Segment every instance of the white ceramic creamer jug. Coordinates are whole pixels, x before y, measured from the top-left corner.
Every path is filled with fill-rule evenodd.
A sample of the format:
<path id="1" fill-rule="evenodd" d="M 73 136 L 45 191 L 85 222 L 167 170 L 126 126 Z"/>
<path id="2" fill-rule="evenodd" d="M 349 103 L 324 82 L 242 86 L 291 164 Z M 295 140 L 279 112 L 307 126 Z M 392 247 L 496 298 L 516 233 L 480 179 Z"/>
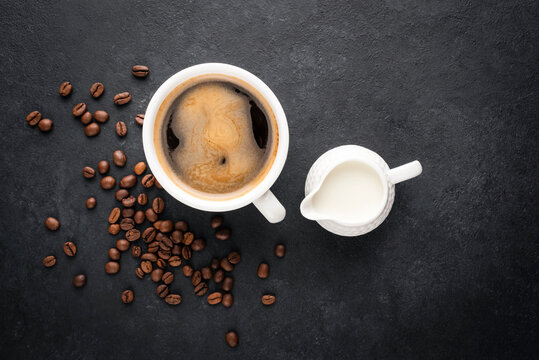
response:
<path id="1" fill-rule="evenodd" d="M 331 232 L 343 236 L 358 236 L 371 231 L 380 225 L 388 215 L 392 207 L 395 194 L 395 184 L 418 176 L 422 171 L 421 163 L 414 161 L 390 170 L 386 162 L 376 153 L 363 147 L 355 145 L 345 145 L 330 150 L 318 158 L 311 168 L 308 174 L 305 187 L 305 198 L 302 202 L 300 208 L 302 215 L 308 219 L 317 221 L 322 227 Z"/>

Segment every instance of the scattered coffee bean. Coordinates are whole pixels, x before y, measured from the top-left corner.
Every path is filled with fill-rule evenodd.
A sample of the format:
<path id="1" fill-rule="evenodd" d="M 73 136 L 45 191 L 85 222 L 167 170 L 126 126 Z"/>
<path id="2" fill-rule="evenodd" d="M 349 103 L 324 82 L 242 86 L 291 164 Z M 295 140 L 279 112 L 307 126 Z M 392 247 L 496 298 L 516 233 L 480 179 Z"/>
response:
<path id="1" fill-rule="evenodd" d="M 115 130 L 117 135 L 121 137 L 125 136 L 127 133 L 127 127 L 124 121 L 119 121 L 116 123 Z"/>
<path id="2" fill-rule="evenodd" d="M 276 299 L 274 295 L 266 294 L 262 296 L 261 300 L 264 305 L 268 306 L 273 304 L 274 302 L 275 304 Z"/>
<path id="3" fill-rule="evenodd" d="M 119 150 L 115 150 L 113 154 L 113 162 L 116 166 L 120 167 L 124 167 L 126 163 L 127 159 L 126 156 L 123 151 Z"/>
<path id="4" fill-rule="evenodd" d="M 144 162 L 140 162 L 136 164 L 134 168 L 134 171 L 136 175 L 141 175 L 146 169 L 146 164 Z"/>
<path id="5" fill-rule="evenodd" d="M 126 208 L 122 209 L 122 217 L 127 218 L 132 218 L 135 213 L 135 209 L 131 207 L 132 208 Z"/>
<path id="6" fill-rule="evenodd" d="M 63 250 L 66 255 L 70 257 L 75 256 L 75 255 L 77 251 L 76 245 L 72 242 L 68 241 L 69 242 L 65 242 L 63 246 Z"/>
<path id="7" fill-rule="evenodd" d="M 114 261 L 119 261 L 121 256 L 121 255 L 120 251 L 116 248 L 110 248 L 108 252 L 109 258 Z"/>
<path id="8" fill-rule="evenodd" d="M 278 244 L 275 248 L 275 255 L 280 258 L 283 258 L 285 255 L 286 250 L 285 245 L 281 244 Z"/>
<path id="9" fill-rule="evenodd" d="M 168 233 L 171 232 L 174 226 L 174 223 L 170 220 L 163 220 L 160 226 L 160 231 L 164 233 Z"/>
<path id="10" fill-rule="evenodd" d="M 102 110 L 98 110 L 94 112 L 93 116 L 96 121 L 100 123 L 105 123 L 109 119 L 109 115 L 106 111 Z"/>
<path id="11" fill-rule="evenodd" d="M 120 228 L 119 224 L 111 224 L 108 230 L 111 235 L 116 235 L 120 232 Z"/>
<path id="12" fill-rule="evenodd" d="M 144 78 L 149 74 L 149 69 L 147 66 L 141 65 L 134 65 L 132 68 L 132 73 L 135 77 Z"/>
<path id="13" fill-rule="evenodd" d="M 143 278 L 145 274 L 143 270 L 139 267 L 138 266 L 135 270 L 135 273 L 138 278 L 141 279 Z"/>
<path id="14" fill-rule="evenodd" d="M 153 253 L 154 253 L 158 252 L 159 248 L 159 242 L 155 241 L 149 243 L 147 247 L 147 251 Z"/>
<path id="15" fill-rule="evenodd" d="M 79 103 L 73 108 L 72 112 L 73 116 L 77 116 L 76 117 L 83 115 L 86 112 L 87 108 L 86 104 L 84 103 Z"/>
<path id="16" fill-rule="evenodd" d="M 227 276 L 227 277 L 224 278 L 222 285 L 222 289 L 225 291 L 229 292 L 232 290 L 234 283 L 234 281 L 232 277 Z"/>
<path id="17" fill-rule="evenodd" d="M 216 283 L 221 283 L 223 281 L 224 277 L 224 271 L 221 269 L 219 269 L 214 273 L 213 280 Z"/>
<path id="18" fill-rule="evenodd" d="M 190 259 L 192 255 L 191 250 L 189 246 L 184 246 L 181 251 L 182 255 L 182 258 L 188 260 Z"/>
<path id="19" fill-rule="evenodd" d="M 157 267 L 159 267 L 161 269 L 165 269 L 167 265 L 166 261 L 164 259 L 158 258 L 160 259 L 157 259 L 156 263 Z"/>
<path id="20" fill-rule="evenodd" d="M 231 233 L 230 229 L 226 228 L 221 228 L 216 231 L 216 238 L 220 240 L 228 240 L 230 237 Z"/>
<path id="21" fill-rule="evenodd" d="M 146 253 L 141 256 L 142 261 L 143 260 L 147 260 L 152 262 L 156 262 L 157 260 L 157 256 L 155 254 L 151 253 Z"/>
<path id="22" fill-rule="evenodd" d="M 145 261 L 142 261 L 140 266 L 144 273 L 148 274 L 152 272 L 153 268 L 152 262 L 148 260 L 143 260 Z"/>
<path id="23" fill-rule="evenodd" d="M 85 178 L 89 179 L 95 177 L 95 170 L 92 168 L 88 166 L 85 166 L 83 169 L 82 173 Z"/>
<path id="24" fill-rule="evenodd" d="M 165 260 L 168 260 L 171 256 L 171 251 L 169 250 L 158 250 L 158 252 L 157 252 L 159 257 Z"/>
<path id="25" fill-rule="evenodd" d="M 123 93 L 116 94 L 113 99 L 114 104 L 119 105 L 123 105 L 129 103 L 131 100 L 131 96 L 129 92 L 121 92 Z"/>
<path id="26" fill-rule="evenodd" d="M 200 238 L 201 239 L 198 239 L 194 240 L 191 246 L 191 248 L 192 250 L 197 252 L 201 251 L 206 247 L 206 243 L 205 240 Z"/>
<path id="27" fill-rule="evenodd" d="M 140 231 L 136 229 L 131 229 L 127 231 L 125 236 L 128 241 L 131 242 L 138 240 L 140 237 Z"/>
<path id="28" fill-rule="evenodd" d="M 220 263 L 219 259 L 215 258 L 213 258 L 210 265 L 211 269 L 216 270 L 219 268 L 220 264 Z"/>
<path id="29" fill-rule="evenodd" d="M 163 274 L 161 280 L 162 280 L 164 284 L 169 285 L 173 282 L 174 278 L 174 276 L 172 272 L 167 272 Z"/>
<path id="30" fill-rule="evenodd" d="M 191 281 L 193 286 L 197 286 L 202 280 L 201 272 L 197 270 L 197 271 L 194 272 L 191 277 Z"/>
<path id="31" fill-rule="evenodd" d="M 40 122 L 42 118 L 42 114 L 38 111 L 33 111 L 27 115 L 26 119 L 27 123 L 31 126 L 35 126 L 36 125 Z"/>
<path id="32" fill-rule="evenodd" d="M 112 224 L 116 223 L 119 219 L 121 211 L 120 208 L 116 207 L 112 209 L 109 215 L 109 216 L 108 220 L 110 224 Z"/>
<path id="33" fill-rule="evenodd" d="M 178 256 L 173 256 L 168 259 L 168 264 L 172 267 L 179 267 L 181 265 L 182 261 L 180 257 Z"/>
<path id="34" fill-rule="evenodd" d="M 123 252 L 128 250 L 130 246 L 130 242 L 125 239 L 118 239 L 116 242 L 116 247 L 119 251 Z"/>
<path id="35" fill-rule="evenodd" d="M 182 269 L 183 274 L 187 277 L 191 277 L 192 276 L 194 271 L 192 267 L 193 266 L 188 265 L 184 265 Z"/>
<path id="36" fill-rule="evenodd" d="M 75 276 L 74 275 L 72 282 L 73 286 L 77 288 L 79 288 L 83 287 L 86 283 L 86 276 L 83 274 L 79 274 Z"/>
<path id="37" fill-rule="evenodd" d="M 162 250 L 169 251 L 171 250 L 173 245 L 171 239 L 167 237 L 165 237 L 160 243 L 160 249 Z"/>
<path id="38" fill-rule="evenodd" d="M 269 275 L 269 265 L 265 263 L 261 263 L 258 268 L 258 269 L 257 273 L 259 278 L 264 279 L 268 277 Z"/>
<path id="39" fill-rule="evenodd" d="M 207 300 L 210 305 L 215 305 L 221 303 L 222 299 L 222 293 L 218 292 L 214 292 L 214 293 L 209 294 Z"/>
<path id="40" fill-rule="evenodd" d="M 86 136 L 88 137 L 92 137 L 98 135 L 100 132 L 100 128 L 98 124 L 96 123 L 91 123 L 86 126 L 84 131 Z"/>
<path id="41" fill-rule="evenodd" d="M 148 188 L 152 187 L 155 183 L 155 179 L 153 175 L 151 174 L 147 174 L 142 178 L 141 183 L 144 188 Z"/>
<path id="42" fill-rule="evenodd" d="M 153 224 L 153 227 L 157 229 L 158 230 L 160 230 L 160 227 L 162 222 L 161 220 L 157 220 L 159 221 L 155 221 Z"/>
<path id="43" fill-rule="evenodd" d="M 165 203 L 163 199 L 161 197 L 157 197 L 153 200 L 152 204 L 152 208 L 155 213 L 158 214 L 162 213 L 165 207 Z"/>
<path id="44" fill-rule="evenodd" d="M 114 261 L 108 261 L 105 266 L 105 270 L 107 274 L 114 274 L 118 273 L 120 269 L 120 265 L 118 262 Z"/>
<path id="45" fill-rule="evenodd" d="M 142 238 L 145 243 L 149 243 L 153 241 L 155 239 L 156 235 L 156 229 L 152 227 L 149 227 L 145 229 L 142 235 Z"/>
<path id="46" fill-rule="evenodd" d="M 183 221 L 177 221 L 175 224 L 175 229 L 184 232 L 184 233 L 188 231 L 188 226 L 187 222 Z"/>
<path id="47" fill-rule="evenodd" d="M 88 209 L 92 209 L 96 207 L 97 201 L 95 197 L 91 197 L 86 200 L 86 206 Z"/>
<path id="48" fill-rule="evenodd" d="M 87 125 L 91 123 L 92 119 L 92 115 L 91 112 L 87 111 L 81 116 L 80 120 L 83 125 Z"/>
<path id="49" fill-rule="evenodd" d="M 121 201 L 123 206 L 127 208 L 131 208 L 131 207 L 135 206 L 136 202 L 136 198 L 134 196 L 130 196 L 126 198 L 125 198 Z"/>
<path id="50" fill-rule="evenodd" d="M 160 282 L 163 275 L 163 270 L 159 268 L 157 268 L 153 270 L 150 277 L 151 277 L 152 281 L 153 281 L 156 283 Z"/>
<path id="51" fill-rule="evenodd" d="M 234 268 L 234 266 L 229 262 L 227 258 L 222 258 L 220 262 L 220 265 L 222 269 L 228 272 L 231 272 Z"/>
<path id="52" fill-rule="evenodd" d="M 145 220 L 145 215 L 143 211 L 142 210 L 138 210 L 134 215 L 134 219 L 135 223 L 139 225 L 143 223 Z"/>
<path id="53" fill-rule="evenodd" d="M 123 303 L 126 304 L 132 303 L 134 299 L 134 294 L 132 290 L 126 290 L 122 292 L 121 297 Z"/>
<path id="54" fill-rule="evenodd" d="M 227 257 L 228 261 L 232 264 L 235 265 L 239 263 L 241 261 L 241 257 L 239 253 L 235 251 L 234 251 L 230 253 L 229 254 Z"/>
<path id="55" fill-rule="evenodd" d="M 106 190 L 109 190 L 115 187 L 116 181 L 113 176 L 106 176 L 102 178 L 100 183 L 102 188 Z"/>
<path id="56" fill-rule="evenodd" d="M 125 188 L 131 188 L 135 186 L 137 182 L 136 176 L 131 174 L 122 178 L 120 182 L 120 187 Z"/>
<path id="57" fill-rule="evenodd" d="M 128 190 L 124 189 L 120 189 L 116 191 L 115 196 L 116 200 L 121 201 L 126 198 L 130 195 Z"/>
<path id="58" fill-rule="evenodd" d="M 208 280 L 212 279 L 213 275 L 211 269 L 208 267 L 203 267 L 201 270 L 201 275 L 204 280 Z"/>
<path id="59" fill-rule="evenodd" d="M 194 234 L 190 232 L 186 232 L 185 234 L 184 232 L 183 243 L 186 245 L 191 245 L 193 243 L 194 239 Z"/>
<path id="60" fill-rule="evenodd" d="M 212 229 L 216 229 L 222 226 L 224 220 L 222 216 L 218 215 L 217 215 L 211 218 L 210 225 Z"/>
<path id="61" fill-rule="evenodd" d="M 223 295 L 222 302 L 223 306 L 227 307 L 225 308 L 230 308 L 233 304 L 233 298 L 232 294 L 228 293 L 227 293 Z"/>
<path id="62" fill-rule="evenodd" d="M 138 204 L 143 206 L 147 204 L 148 201 L 147 196 L 145 193 L 142 193 L 138 195 L 137 200 Z"/>
<path id="63" fill-rule="evenodd" d="M 200 282 L 194 289 L 195 295 L 198 296 L 202 296 L 207 293 L 208 290 L 208 286 L 206 282 Z"/>
<path id="64" fill-rule="evenodd" d="M 104 174 L 105 174 L 109 171 L 110 167 L 110 165 L 108 161 L 104 160 L 100 161 L 99 161 L 97 165 L 98 172 L 103 175 Z"/>
<path id="65" fill-rule="evenodd" d="M 181 254 L 181 246 L 177 244 L 175 244 L 172 249 L 172 251 L 171 249 L 172 255 L 180 256 Z"/>
<path id="66" fill-rule="evenodd" d="M 45 257 L 43 260 L 43 265 L 48 268 L 54 266 L 56 264 L 56 260 L 55 256 L 50 255 L 50 256 Z"/>
<path id="67" fill-rule="evenodd" d="M 59 94 L 64 97 L 68 96 L 71 93 L 72 89 L 72 84 L 69 82 L 67 81 L 62 83 L 59 89 Z"/>
<path id="68" fill-rule="evenodd" d="M 176 294 L 170 294 L 165 297 L 165 302 L 170 305 L 177 305 L 181 303 L 182 299 L 182 298 L 180 295 Z"/>
<path id="69" fill-rule="evenodd" d="M 173 243 L 176 244 L 180 244 L 183 239 L 183 233 L 179 230 L 174 230 L 171 235 L 170 237 Z"/>
<path id="70" fill-rule="evenodd" d="M 234 348 L 238 346 L 239 340 L 238 336 L 235 331 L 230 331 L 225 335 L 225 339 L 227 343 L 230 347 Z"/>
<path id="71" fill-rule="evenodd" d="M 43 132 L 48 132 L 52 129 L 53 123 L 53 121 L 49 119 L 42 119 L 38 124 L 38 128 Z"/>
<path id="72" fill-rule="evenodd" d="M 97 98 L 101 96 L 103 94 L 104 90 L 104 85 L 102 84 L 103 83 L 97 82 L 93 84 L 90 89 L 90 93 L 92 97 Z"/>
<path id="73" fill-rule="evenodd" d="M 167 285 L 163 284 L 159 285 L 158 285 L 156 289 L 156 293 L 159 297 L 164 298 L 168 295 L 169 291 L 169 289 Z"/>
<path id="74" fill-rule="evenodd" d="M 126 231 L 130 230 L 134 228 L 135 224 L 134 220 L 130 218 L 125 218 L 121 220 L 120 224 L 120 228 L 125 231 Z"/>
<path id="75" fill-rule="evenodd" d="M 56 231 L 60 227 L 60 223 L 57 219 L 52 217 L 48 217 L 47 219 L 46 217 L 45 224 L 46 228 L 52 231 Z"/>
<path id="76" fill-rule="evenodd" d="M 138 125 L 143 126 L 144 122 L 145 114 L 137 114 L 135 118 L 135 121 Z"/>

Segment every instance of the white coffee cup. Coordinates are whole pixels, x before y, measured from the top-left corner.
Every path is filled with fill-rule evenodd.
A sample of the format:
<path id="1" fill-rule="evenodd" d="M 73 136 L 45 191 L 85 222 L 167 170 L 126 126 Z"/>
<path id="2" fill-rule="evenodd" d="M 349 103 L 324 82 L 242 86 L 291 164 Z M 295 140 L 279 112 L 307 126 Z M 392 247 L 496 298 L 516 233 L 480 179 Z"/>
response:
<path id="1" fill-rule="evenodd" d="M 253 203 L 269 222 L 275 223 L 283 220 L 286 214 L 286 210 L 269 189 L 274 183 L 280 174 L 287 158 L 289 142 L 289 134 L 287 120 L 283 108 L 275 95 L 266 84 L 250 72 L 235 66 L 219 63 L 206 63 L 189 67 L 173 75 L 161 85 L 153 96 L 146 110 L 143 128 L 143 145 L 146 158 L 152 173 L 167 192 L 179 201 L 193 208 L 213 212 L 220 212 L 234 210 Z M 240 196 L 225 200 L 201 198 L 187 192 L 175 183 L 164 170 L 158 158 L 154 142 L 154 136 L 156 117 L 162 103 L 173 90 L 181 84 L 198 76 L 218 74 L 237 78 L 247 83 L 259 92 L 269 105 L 275 116 L 279 141 L 274 161 L 266 175 L 257 185 L 247 192 Z"/>

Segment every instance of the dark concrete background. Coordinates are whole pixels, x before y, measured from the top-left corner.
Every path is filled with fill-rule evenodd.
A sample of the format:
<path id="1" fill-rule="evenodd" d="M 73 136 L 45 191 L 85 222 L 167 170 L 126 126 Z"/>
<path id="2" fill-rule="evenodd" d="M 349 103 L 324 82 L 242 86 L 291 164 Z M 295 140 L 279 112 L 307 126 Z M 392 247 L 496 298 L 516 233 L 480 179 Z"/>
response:
<path id="1" fill-rule="evenodd" d="M 532 358 L 537 356 L 539 255 L 538 170 L 538 134 L 539 6 L 536 1 L 310 1 L 204 2 L 186 1 L 2 2 L 0 48 L 1 102 L 1 171 L 0 250 L 1 309 L 0 350 L 3 358 L 23 359 L 264 358 L 294 359 L 421 358 Z M 81 168 L 112 157 L 113 150 L 123 149 L 128 157 L 127 169 L 112 168 L 112 175 L 123 176 L 143 157 L 140 128 L 133 123 L 134 114 L 143 112 L 154 91 L 167 77 L 192 64 L 215 61 L 236 64 L 256 74 L 274 90 L 288 115 L 291 136 L 288 162 L 273 189 L 288 210 L 284 223 L 269 225 L 252 205 L 225 215 L 235 234 L 229 242 L 214 242 L 208 224 L 211 214 L 190 209 L 167 197 L 166 217 L 187 219 L 196 233 L 209 239 L 209 248 L 194 263 L 200 265 L 212 255 L 224 256 L 231 248 L 240 249 L 244 259 L 235 271 L 234 307 L 209 307 L 204 299 L 193 296 L 187 279 L 178 277 L 173 287 L 185 297 L 181 306 L 169 307 L 155 296 L 153 282 L 134 277 L 135 259 L 123 255 L 121 273 L 109 277 L 103 272 L 108 250 L 116 238 L 106 233 L 108 213 L 114 203 L 112 194 L 99 189 L 98 180 L 84 181 Z M 363 145 L 381 154 L 392 167 L 418 158 L 425 168 L 422 176 L 397 187 L 394 209 L 382 227 L 361 238 L 342 238 L 331 235 L 299 214 L 306 174 L 316 158 L 330 148 L 347 143 Z M 70 115 L 72 107 L 81 100 L 87 102 L 91 110 L 106 109 L 112 116 L 97 138 L 85 138 L 82 125 Z M 46 135 L 24 123 L 25 115 L 36 108 L 55 121 L 53 131 Z M 112 104 L 113 94 L 127 90 L 134 94 L 132 103 L 119 109 Z M 130 66 L 141 63 L 151 67 L 151 75 L 143 81 L 131 77 Z M 87 91 L 94 81 L 102 81 L 107 89 L 102 99 L 92 100 Z M 62 253 L 62 243 L 70 238 L 78 244 L 79 253 L 71 260 Z M 228 349 L 223 336 L 229 328 L 239 332 L 240 347 Z M 58 97 L 58 85 L 67 79 L 74 84 L 74 92 L 68 100 Z M 264 259 L 271 265 L 271 277 L 263 281 L 256 277 L 257 264 Z M 54 234 L 42 225 L 47 215 L 59 217 L 63 227 Z M 70 278 L 81 271 L 89 276 L 85 289 L 73 289 Z M 278 301 L 273 307 L 262 307 L 259 298 L 265 291 L 276 293 Z M 120 292 L 129 287 L 135 290 L 135 302 L 128 307 L 120 302 Z M 115 121 L 127 121 L 129 134 L 122 140 L 113 133 Z M 285 260 L 276 259 L 271 249 L 281 241 L 289 247 Z M 56 254 L 59 263 L 50 270 L 41 266 L 43 256 Z M 90 194 L 98 198 L 98 208 L 88 212 L 83 203 Z"/>

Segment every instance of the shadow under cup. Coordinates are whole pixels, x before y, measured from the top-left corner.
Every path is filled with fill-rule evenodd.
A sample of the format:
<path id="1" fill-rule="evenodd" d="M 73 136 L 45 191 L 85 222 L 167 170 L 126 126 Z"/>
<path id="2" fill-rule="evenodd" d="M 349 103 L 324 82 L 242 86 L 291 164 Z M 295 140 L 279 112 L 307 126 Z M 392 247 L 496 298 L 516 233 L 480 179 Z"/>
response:
<path id="1" fill-rule="evenodd" d="M 204 200 L 223 201 L 241 197 L 258 186 L 267 175 L 275 162 L 279 143 L 279 134 L 275 114 L 268 102 L 254 87 L 245 81 L 234 76 L 221 74 L 205 74 L 188 79 L 174 88 L 160 105 L 155 118 L 153 137 L 156 156 L 165 174 L 182 190 L 191 195 Z M 222 90 L 226 96 L 226 100 L 216 95 Z"/>

